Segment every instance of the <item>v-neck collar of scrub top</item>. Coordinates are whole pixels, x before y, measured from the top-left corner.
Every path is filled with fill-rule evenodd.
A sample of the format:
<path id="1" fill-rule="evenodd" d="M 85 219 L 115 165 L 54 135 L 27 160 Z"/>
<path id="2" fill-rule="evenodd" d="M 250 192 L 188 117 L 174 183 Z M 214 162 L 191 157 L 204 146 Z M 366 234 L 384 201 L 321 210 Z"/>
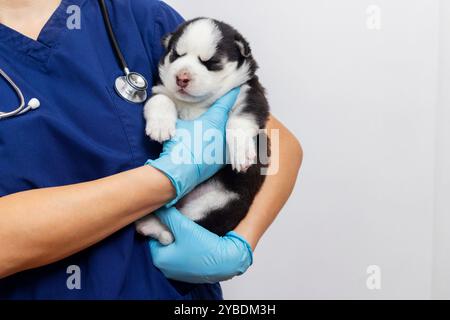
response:
<path id="1" fill-rule="evenodd" d="M 33 63 L 39 63 L 44 69 L 53 49 L 57 47 L 60 38 L 68 28 L 67 27 L 67 20 L 71 14 L 67 12 L 68 6 L 75 5 L 81 7 L 85 0 L 62 0 L 61 2 L 42 29 L 36 41 L 5 25 L 0 23 L 0 50 L 13 50 L 17 57 L 26 60 L 31 59 Z"/>

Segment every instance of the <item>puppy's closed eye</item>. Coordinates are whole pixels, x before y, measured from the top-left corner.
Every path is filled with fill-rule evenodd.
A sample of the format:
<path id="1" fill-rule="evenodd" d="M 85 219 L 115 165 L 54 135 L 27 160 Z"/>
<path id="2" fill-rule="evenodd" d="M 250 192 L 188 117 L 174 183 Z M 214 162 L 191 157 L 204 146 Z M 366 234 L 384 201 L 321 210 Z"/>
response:
<path id="1" fill-rule="evenodd" d="M 172 52 L 170 56 L 170 62 L 174 62 L 175 61 L 181 57 L 185 56 L 187 54 L 179 54 L 176 50 L 172 50 Z"/>
<path id="2" fill-rule="evenodd" d="M 217 71 L 221 70 L 221 59 L 218 57 L 213 57 L 210 59 L 205 61 L 200 57 L 198 57 L 199 60 L 208 70 L 213 71 Z"/>

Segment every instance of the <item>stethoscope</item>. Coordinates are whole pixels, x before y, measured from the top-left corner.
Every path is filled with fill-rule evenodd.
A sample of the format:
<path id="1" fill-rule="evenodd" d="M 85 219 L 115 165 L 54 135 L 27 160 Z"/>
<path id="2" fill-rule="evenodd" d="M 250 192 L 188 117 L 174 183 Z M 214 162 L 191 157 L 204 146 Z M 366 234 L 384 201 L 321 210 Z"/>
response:
<path id="1" fill-rule="evenodd" d="M 99 0 L 100 7 L 109 38 L 116 56 L 124 73 L 124 75 L 117 78 L 114 85 L 115 90 L 120 97 L 129 102 L 137 104 L 142 103 L 147 99 L 147 93 L 148 83 L 146 79 L 142 74 L 135 72 L 130 72 L 126 61 L 123 55 L 117 40 L 113 31 L 106 5 L 104 0 Z M 36 98 L 32 98 L 26 105 L 23 93 L 15 82 L 0 68 L 0 74 L 14 90 L 19 100 L 19 105 L 15 110 L 8 112 L 0 112 L 0 120 L 20 115 L 32 110 L 39 108 L 41 102 Z"/>
<path id="2" fill-rule="evenodd" d="M 124 75 L 117 78 L 115 82 L 115 89 L 119 96 L 131 103 L 143 103 L 147 98 L 147 93 L 148 83 L 146 79 L 142 74 L 135 72 L 130 72 L 126 61 L 121 51 L 120 47 L 113 31 L 109 16 L 104 0 L 99 0 L 99 2 L 106 28 L 114 51 L 124 73 Z"/>

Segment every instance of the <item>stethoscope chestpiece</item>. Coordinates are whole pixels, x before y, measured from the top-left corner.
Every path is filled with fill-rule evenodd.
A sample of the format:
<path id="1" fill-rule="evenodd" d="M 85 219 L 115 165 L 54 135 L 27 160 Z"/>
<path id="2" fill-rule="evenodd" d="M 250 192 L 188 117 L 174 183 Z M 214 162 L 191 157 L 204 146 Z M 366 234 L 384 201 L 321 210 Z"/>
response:
<path id="1" fill-rule="evenodd" d="M 128 102 L 137 104 L 145 102 L 147 98 L 147 91 L 148 85 L 147 81 L 144 76 L 136 72 L 131 72 L 125 69 L 125 75 L 117 78 L 115 82 L 115 89 L 119 96 Z"/>

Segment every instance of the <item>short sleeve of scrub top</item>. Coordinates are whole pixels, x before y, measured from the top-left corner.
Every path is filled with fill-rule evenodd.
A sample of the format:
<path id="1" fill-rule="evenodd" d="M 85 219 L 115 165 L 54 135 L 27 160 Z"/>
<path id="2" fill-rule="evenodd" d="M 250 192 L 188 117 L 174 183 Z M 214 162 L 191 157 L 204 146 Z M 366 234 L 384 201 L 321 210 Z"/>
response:
<path id="1" fill-rule="evenodd" d="M 145 135 L 142 105 L 131 104 L 118 97 L 113 88 L 115 78 L 123 74 L 111 46 L 97 0 L 63 0 L 47 23 L 36 42 L 0 23 L 0 66 L 20 87 L 27 101 L 34 97 L 40 100 L 41 108 L 16 117 L 0 121 L 0 197 L 29 189 L 57 186 L 89 181 L 141 166 L 147 159 L 158 157 L 160 145 L 149 140 Z M 85 250 L 56 263 L 19 273 L 0 280 L 0 299 L 222 299 L 220 285 L 194 285 L 167 280 L 152 262 L 147 239 L 136 234 L 133 224 Z M 157 66 L 163 51 L 160 39 L 183 22 L 181 16 L 165 3 L 157 0 L 108 0 L 107 5 L 113 27 L 124 55 L 131 69 L 144 75 L 149 82 L 149 89 L 156 76 Z M 11 87 L 0 77 L 0 111 L 12 110 L 19 102 Z"/>

